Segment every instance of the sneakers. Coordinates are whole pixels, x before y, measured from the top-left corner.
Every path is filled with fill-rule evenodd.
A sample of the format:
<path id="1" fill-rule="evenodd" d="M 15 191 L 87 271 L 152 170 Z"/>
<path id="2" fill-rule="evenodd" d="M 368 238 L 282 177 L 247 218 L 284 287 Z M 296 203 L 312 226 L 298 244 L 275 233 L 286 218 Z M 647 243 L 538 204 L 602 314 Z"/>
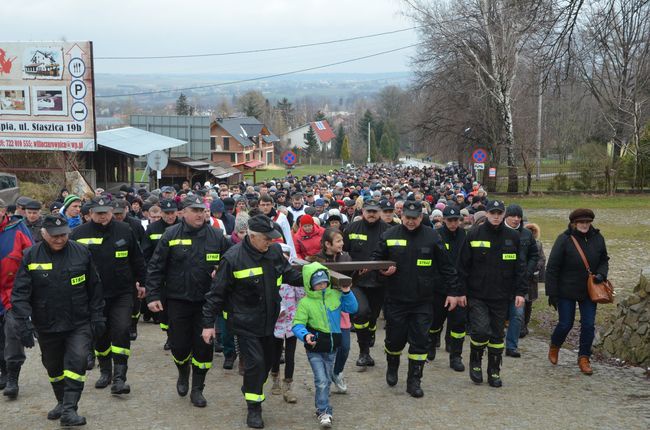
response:
<path id="1" fill-rule="evenodd" d="M 332 426 L 332 415 L 331 415 L 327 413 L 323 413 L 318 416 L 319 423 L 321 428 L 331 428 Z"/>
<path id="2" fill-rule="evenodd" d="M 344 377 L 342 373 L 338 374 L 333 374 L 332 379 L 332 381 L 337 390 L 336 393 L 343 394 L 347 393 L 347 384 Z"/>

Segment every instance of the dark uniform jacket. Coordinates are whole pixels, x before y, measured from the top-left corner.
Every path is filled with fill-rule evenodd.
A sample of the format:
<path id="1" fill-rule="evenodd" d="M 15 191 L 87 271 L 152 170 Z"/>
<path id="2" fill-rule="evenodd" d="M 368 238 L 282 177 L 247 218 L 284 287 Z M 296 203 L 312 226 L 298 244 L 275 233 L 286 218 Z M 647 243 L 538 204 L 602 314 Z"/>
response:
<path id="1" fill-rule="evenodd" d="M 457 272 L 451 261 L 450 256 L 438 233 L 434 229 L 421 225 L 413 231 L 408 230 L 405 226 L 399 225 L 389 229 L 382 235 L 378 245 L 372 255 L 372 260 L 390 260 L 396 263 L 397 271 L 387 280 L 386 300 L 394 303 L 417 304 L 429 301 L 433 302 L 434 293 L 457 296 L 459 289 Z"/>
<path id="2" fill-rule="evenodd" d="M 108 225 L 104 226 L 91 221 L 75 228 L 70 235 L 71 239 L 88 247 L 92 255 L 102 281 L 104 297 L 113 297 L 123 294 L 132 294 L 137 280 L 143 286 L 146 273 L 146 267 L 141 250 L 134 233 L 127 224 L 112 220 Z"/>
<path id="3" fill-rule="evenodd" d="M 252 246 L 248 235 L 243 241 L 229 249 L 222 259 L 203 308 L 203 327 L 213 327 L 217 315 L 222 312 L 233 334 L 262 337 L 263 336 L 272 336 L 275 324 L 279 315 L 281 299 L 279 289 L 282 283 L 298 286 L 303 285 L 301 271 L 293 269 L 283 254 L 279 244 L 272 244 L 266 253 L 261 253 Z"/>
<path id="4" fill-rule="evenodd" d="M 89 250 L 70 240 L 60 252 L 53 252 L 45 241 L 37 244 L 26 251 L 16 278 L 12 295 L 12 311 L 17 318 L 24 319 L 31 316 L 34 327 L 38 332 L 49 333 L 67 332 L 92 321 L 104 321 L 103 313 L 104 303 L 102 292 L 102 286 Z"/>
<path id="5" fill-rule="evenodd" d="M 146 262 L 149 262 L 157 245 L 162 237 L 163 233 L 170 227 L 179 223 L 179 219 L 178 216 L 173 224 L 168 224 L 162 219 L 148 225 L 141 244 L 142 251 Z"/>
<path id="6" fill-rule="evenodd" d="M 344 239 L 344 245 L 343 250 L 348 252 L 353 261 L 367 261 L 371 260 L 372 253 L 377 248 L 382 234 L 391 227 L 383 221 L 379 220 L 371 224 L 361 218 L 361 220 L 351 223 L 346 229 L 343 235 Z M 380 278 L 377 271 L 370 271 L 360 277 L 356 271 L 353 276 L 353 285 L 360 287 L 377 287 L 383 285 L 384 280 Z"/>
<path id="7" fill-rule="evenodd" d="M 24 221 L 25 225 L 30 231 L 32 235 L 33 240 L 35 244 L 41 242 L 42 240 L 41 230 L 43 221 L 43 219 L 41 216 L 38 220 L 33 223 L 30 223 L 25 217 Z"/>
<path id="8" fill-rule="evenodd" d="M 526 270 L 526 262 L 520 257 L 520 236 L 518 231 L 505 227 L 503 223 L 496 227 L 487 222 L 470 230 L 461 251 L 461 283 L 467 296 L 485 300 L 509 300 L 515 296 L 525 296 L 528 288 L 525 276 Z"/>
<path id="9" fill-rule="evenodd" d="M 436 229 L 445 245 L 445 248 L 449 251 L 451 260 L 458 271 L 459 271 L 461 250 L 466 238 L 466 231 L 460 227 L 454 232 L 452 232 L 443 224 L 440 228 Z"/>
<path id="10" fill-rule="evenodd" d="M 537 270 L 537 264 L 540 257 L 538 248 L 532 232 L 524 227 L 522 222 L 516 231 L 520 233 L 520 257 L 525 261 L 526 267 L 526 273 L 525 278 L 527 282 L 531 280 L 534 274 Z"/>
<path id="11" fill-rule="evenodd" d="M 608 275 L 608 264 L 609 258 L 604 239 L 599 230 L 593 227 L 585 234 L 570 228 L 558 236 L 549 255 L 546 271 L 546 280 L 545 285 L 546 295 L 581 301 L 588 298 L 587 285 L 587 271 L 577 250 L 571 238 L 572 234 L 577 239 L 587 259 L 592 273 L 601 275 L 606 279 Z"/>
<path id="12" fill-rule="evenodd" d="M 127 215 L 123 222 L 129 225 L 134 233 L 138 243 L 141 244 L 143 239 L 145 235 L 145 231 L 140 220 L 129 215 Z"/>
<path id="13" fill-rule="evenodd" d="M 209 291 L 213 272 L 230 245 L 220 229 L 216 229 L 207 224 L 195 229 L 183 221 L 168 228 L 163 234 L 149 262 L 146 287 L 148 303 L 159 300 L 163 297 L 193 302 L 203 302 L 205 294 Z"/>

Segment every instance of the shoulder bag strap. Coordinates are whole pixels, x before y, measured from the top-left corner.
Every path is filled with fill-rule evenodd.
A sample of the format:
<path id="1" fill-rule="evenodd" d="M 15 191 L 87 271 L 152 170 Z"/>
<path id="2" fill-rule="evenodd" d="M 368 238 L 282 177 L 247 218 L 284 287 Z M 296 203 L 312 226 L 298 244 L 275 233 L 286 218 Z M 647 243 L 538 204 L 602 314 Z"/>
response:
<path id="1" fill-rule="evenodd" d="M 572 235 L 570 236 L 582 260 L 589 274 L 591 274 L 591 272 L 587 259 L 576 238 Z"/>

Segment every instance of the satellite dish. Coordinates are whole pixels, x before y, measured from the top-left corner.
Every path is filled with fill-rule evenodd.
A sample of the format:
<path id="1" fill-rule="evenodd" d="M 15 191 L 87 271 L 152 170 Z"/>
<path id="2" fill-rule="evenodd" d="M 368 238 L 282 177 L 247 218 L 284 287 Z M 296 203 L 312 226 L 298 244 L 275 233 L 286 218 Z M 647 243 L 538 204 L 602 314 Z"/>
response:
<path id="1" fill-rule="evenodd" d="M 156 171 L 162 171 L 167 167 L 168 163 L 168 154 L 161 150 L 155 150 L 150 153 L 147 157 L 147 164 L 150 169 Z"/>

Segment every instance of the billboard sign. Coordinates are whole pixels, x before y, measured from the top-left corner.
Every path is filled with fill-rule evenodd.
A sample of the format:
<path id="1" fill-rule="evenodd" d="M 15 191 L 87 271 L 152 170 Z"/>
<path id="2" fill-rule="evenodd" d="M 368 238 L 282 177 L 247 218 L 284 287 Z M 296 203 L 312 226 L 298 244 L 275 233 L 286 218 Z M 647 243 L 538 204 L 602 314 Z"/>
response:
<path id="1" fill-rule="evenodd" d="M 92 42 L 54 42 L 0 42 L 0 149 L 25 150 L 95 151 L 96 138 L 94 119 L 94 82 L 93 75 Z"/>

